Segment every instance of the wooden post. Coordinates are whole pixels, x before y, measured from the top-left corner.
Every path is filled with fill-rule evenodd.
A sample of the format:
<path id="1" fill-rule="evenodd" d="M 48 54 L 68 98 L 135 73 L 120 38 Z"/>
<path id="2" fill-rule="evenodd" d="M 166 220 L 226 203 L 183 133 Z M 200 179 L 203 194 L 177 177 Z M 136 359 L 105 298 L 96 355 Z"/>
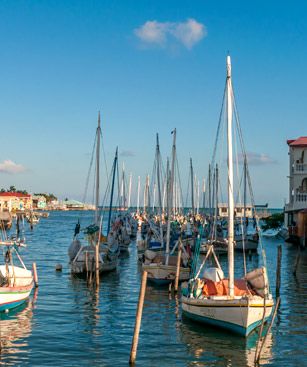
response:
<path id="1" fill-rule="evenodd" d="M 96 243 L 95 254 L 95 263 L 96 267 L 95 265 L 96 275 L 96 286 L 98 287 L 100 282 L 99 271 L 99 249 L 100 237 L 100 233 L 99 235 L 99 240 L 97 244 Z"/>
<path id="2" fill-rule="evenodd" d="M 137 351 L 139 336 L 140 329 L 142 316 L 143 307 L 145 294 L 147 282 L 147 273 L 145 270 L 142 275 L 142 279 L 141 283 L 139 296 L 137 309 L 136 316 L 134 331 L 133 339 L 131 349 L 130 355 L 129 364 L 134 364 L 135 362 Z"/>
<path id="3" fill-rule="evenodd" d="M 295 263 L 293 273 L 294 276 L 296 276 L 297 269 L 300 261 L 300 245 L 298 245 L 298 247 Z"/>
<path id="4" fill-rule="evenodd" d="M 264 337 L 257 357 L 255 363 L 259 363 L 259 361 L 263 347 L 267 338 L 268 334 L 269 334 L 271 329 L 279 307 L 280 301 L 280 297 L 278 297 L 276 303 L 276 304 L 272 318 L 270 324 Z"/>
<path id="5" fill-rule="evenodd" d="M 175 283 L 174 288 L 175 294 L 178 290 L 178 286 L 180 274 L 181 257 L 182 249 L 181 240 L 179 240 L 178 248 L 177 263 L 176 270 Z"/>
<path id="6" fill-rule="evenodd" d="M 265 321 L 266 308 L 266 304 L 267 288 L 265 288 L 264 297 L 264 306 L 262 318 L 261 325 L 260 327 L 259 334 L 256 347 L 254 362 L 256 366 L 256 363 L 258 355 L 258 349 L 260 345 L 261 342 L 263 329 Z"/>
<path id="7" fill-rule="evenodd" d="M 277 249 L 277 261 L 276 278 L 276 297 L 279 297 L 280 293 L 281 277 L 281 264 L 282 252 L 282 248 L 280 244 Z"/>
<path id="8" fill-rule="evenodd" d="M 38 278 L 36 265 L 35 261 L 32 266 L 33 268 L 33 275 L 35 287 L 38 287 L 39 283 L 38 282 Z"/>
<path id="9" fill-rule="evenodd" d="M 85 260 L 86 274 L 86 275 L 87 280 L 89 275 L 88 271 L 89 273 L 88 262 L 88 251 L 85 251 Z"/>

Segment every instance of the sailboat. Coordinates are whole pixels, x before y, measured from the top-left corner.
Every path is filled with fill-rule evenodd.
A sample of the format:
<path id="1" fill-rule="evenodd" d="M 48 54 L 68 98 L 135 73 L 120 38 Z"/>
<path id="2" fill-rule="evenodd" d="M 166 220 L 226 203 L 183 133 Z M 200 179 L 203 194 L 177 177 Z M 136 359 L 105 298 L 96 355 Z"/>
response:
<path id="1" fill-rule="evenodd" d="M 69 248 L 68 253 L 70 260 L 71 270 L 72 274 L 85 275 L 98 270 L 99 274 L 117 269 L 117 267 L 119 252 L 119 245 L 114 239 L 113 233 L 106 238 L 103 234 L 103 218 L 100 214 L 99 208 L 100 180 L 100 139 L 101 135 L 100 116 L 100 112 L 98 115 L 98 124 L 95 137 L 96 151 L 95 202 L 95 212 L 94 223 L 82 230 L 86 237 L 87 244 L 82 245 L 78 237 L 80 230 L 80 225 L 79 220 L 76 226 L 73 240 Z M 111 215 L 114 187 L 114 183 L 118 153 L 117 148 L 113 165 L 113 176 L 111 194 L 111 198 L 107 234 L 109 234 L 110 228 Z"/>
<path id="2" fill-rule="evenodd" d="M 157 187 L 158 207 L 159 208 L 157 213 L 156 220 L 148 216 L 146 223 L 143 223 L 143 239 L 141 239 L 137 242 L 138 252 L 138 259 L 142 260 L 145 250 L 157 251 L 161 251 L 163 248 L 164 239 L 163 222 L 163 213 L 162 200 L 161 185 L 163 181 L 162 168 L 162 160 L 160 151 L 159 138 L 158 132 L 156 135 L 156 146 L 154 163 L 153 168 L 154 178 L 153 176 L 154 188 Z M 149 178 L 147 175 L 144 193 L 144 213 L 146 213 L 146 197 L 149 204 Z M 154 202 L 153 204 L 152 212 L 154 215 Z"/>
<path id="3" fill-rule="evenodd" d="M 173 137 L 171 171 L 169 174 L 169 168 L 167 164 L 167 216 L 168 214 L 167 222 L 166 243 L 165 250 L 157 252 L 148 250 L 145 251 L 144 255 L 145 259 L 142 265 L 143 270 L 148 272 L 148 280 L 159 285 L 168 284 L 175 280 L 176 272 L 177 256 L 175 252 L 180 245 L 183 251 L 181 257 L 179 281 L 189 280 L 190 271 L 189 260 L 190 256 L 180 238 L 170 252 L 171 227 L 173 206 L 175 169 L 176 157 L 176 129 L 172 130 Z"/>
<path id="4" fill-rule="evenodd" d="M 215 254 L 213 244 L 209 249 L 203 261 L 197 270 L 197 262 L 193 263 L 193 275 L 189 282 L 182 287 L 182 309 L 184 315 L 199 322 L 222 328 L 241 335 L 246 336 L 268 318 L 271 314 L 274 303 L 272 296 L 270 292 L 265 262 L 263 267 L 259 268 L 247 273 L 246 270 L 244 277 L 239 279 L 234 279 L 234 190 L 233 155 L 233 141 L 232 122 L 234 105 L 231 72 L 231 59 L 228 55 L 226 63 L 227 68 L 226 87 L 225 94 L 227 101 L 226 109 L 227 121 L 227 154 L 228 168 L 227 177 L 228 201 L 228 278 L 226 278 Z M 216 265 L 215 267 L 204 267 L 210 255 L 212 255 Z"/>
<path id="5" fill-rule="evenodd" d="M 19 217 L 18 215 L 16 224 L 17 230 L 17 234 L 11 239 L 7 238 L 5 230 L 1 233 L 3 237 L 0 241 L 0 245 L 2 248 L 4 256 L 4 264 L 0 266 L 0 312 L 14 308 L 24 303 L 29 297 L 34 285 L 34 281 L 32 271 L 27 269 L 18 250 L 22 247 L 26 247 L 24 240 L 20 238 L 19 223 Z M 19 266 L 15 265 L 17 260 L 19 262 Z"/>

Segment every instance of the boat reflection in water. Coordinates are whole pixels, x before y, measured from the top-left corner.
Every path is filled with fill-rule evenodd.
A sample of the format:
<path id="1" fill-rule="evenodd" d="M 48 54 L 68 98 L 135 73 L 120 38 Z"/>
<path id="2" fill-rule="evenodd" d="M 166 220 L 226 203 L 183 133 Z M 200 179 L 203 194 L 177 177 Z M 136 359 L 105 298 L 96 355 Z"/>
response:
<path id="1" fill-rule="evenodd" d="M 248 338 L 243 338 L 239 336 L 235 336 L 225 332 L 208 327 L 205 330 L 202 325 L 201 327 L 184 317 L 183 322 L 180 326 L 180 337 L 182 342 L 187 346 L 189 354 L 196 358 L 193 362 L 193 366 L 205 366 L 204 362 L 215 366 L 230 366 L 255 367 L 255 357 L 258 334 L 257 332 L 253 332 Z M 271 333 L 269 333 L 262 351 L 259 365 L 267 365 L 272 359 L 272 352 L 273 338 Z"/>
<path id="2" fill-rule="evenodd" d="M 30 337 L 32 330 L 32 324 L 33 310 L 37 295 L 37 289 L 36 289 L 32 298 L 31 298 L 20 306 L 13 309 L 8 313 L 0 312 L 0 341 L 1 345 L 0 358 L 0 365 L 10 366 L 11 365 L 15 365 L 18 357 L 18 363 L 25 363 L 28 359 L 27 355 L 29 351 L 28 342 L 28 338 Z"/>

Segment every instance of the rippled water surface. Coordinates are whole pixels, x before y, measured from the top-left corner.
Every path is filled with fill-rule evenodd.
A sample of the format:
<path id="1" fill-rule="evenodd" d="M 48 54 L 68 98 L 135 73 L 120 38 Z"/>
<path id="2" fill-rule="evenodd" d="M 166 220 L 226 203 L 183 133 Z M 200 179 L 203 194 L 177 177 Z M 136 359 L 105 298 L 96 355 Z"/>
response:
<path id="1" fill-rule="evenodd" d="M 99 291 L 87 286 L 86 281 L 71 276 L 68 263 L 67 250 L 72 238 L 75 223 L 80 214 L 76 212 L 51 212 L 49 218 L 41 220 L 32 232 L 28 229 L 27 236 L 28 248 L 22 250 L 25 262 L 29 265 L 36 260 L 39 277 L 39 287 L 26 305 L 9 313 L 1 315 L 0 324 L 1 347 L 0 364 L 19 366 L 119 366 L 128 365 L 141 273 L 137 263 L 135 242 L 130 245 L 130 255 L 120 259 L 120 265 L 117 272 L 110 273 L 102 278 Z M 257 333 L 252 334 L 247 340 L 189 322 L 181 317 L 180 298 L 170 298 L 166 290 L 152 287 L 148 284 L 147 288 L 137 358 L 137 366 L 253 366 Z M 283 242 L 281 305 L 272 331 L 269 335 L 262 356 L 261 365 L 280 366 L 303 366 L 306 362 L 306 342 L 307 320 L 306 302 L 307 294 L 307 266 L 306 251 L 301 253 L 301 259 L 296 278 L 292 273 L 297 249 Z M 268 268 L 273 291 L 274 293 L 277 246 L 281 242 L 277 240 L 266 241 Z M 257 265 L 257 255 L 248 261 L 248 266 Z M 89 221 L 90 213 L 84 213 L 81 225 Z M 64 270 L 60 273 L 55 271 L 56 263 L 61 263 Z M 238 266 L 242 264 L 242 255 L 238 255 L 236 261 Z"/>

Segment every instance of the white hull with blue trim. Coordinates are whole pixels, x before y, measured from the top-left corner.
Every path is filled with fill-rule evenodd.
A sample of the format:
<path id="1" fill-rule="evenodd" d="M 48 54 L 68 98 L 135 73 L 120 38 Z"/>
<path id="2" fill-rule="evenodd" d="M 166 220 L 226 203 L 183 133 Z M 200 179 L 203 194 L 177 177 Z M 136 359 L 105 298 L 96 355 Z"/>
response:
<path id="1" fill-rule="evenodd" d="M 0 277 L 3 284 L 0 288 L 0 312 L 17 307 L 23 303 L 29 298 L 31 291 L 33 287 L 33 279 L 32 272 L 26 269 L 15 266 L 0 265 Z"/>
<path id="2" fill-rule="evenodd" d="M 243 297 L 235 297 L 232 299 L 227 296 L 213 296 L 201 299 L 182 296 L 182 309 L 184 315 L 194 320 L 214 326 L 222 328 L 244 336 L 247 336 L 254 329 L 261 324 L 264 312 L 264 300 L 261 296 L 255 296 Z M 265 319 L 270 317 L 274 303 L 272 299 L 266 300 L 265 311 Z"/>

